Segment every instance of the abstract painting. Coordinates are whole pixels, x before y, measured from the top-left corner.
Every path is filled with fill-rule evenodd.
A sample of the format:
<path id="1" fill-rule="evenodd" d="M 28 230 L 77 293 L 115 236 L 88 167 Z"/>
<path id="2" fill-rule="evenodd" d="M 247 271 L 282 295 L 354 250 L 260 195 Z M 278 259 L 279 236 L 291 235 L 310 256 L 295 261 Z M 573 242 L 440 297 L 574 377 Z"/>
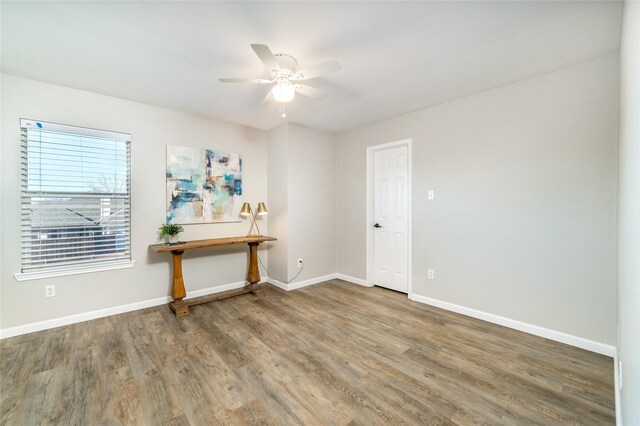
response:
<path id="1" fill-rule="evenodd" d="M 239 214 L 242 203 L 242 161 L 239 154 L 223 152 L 207 149 L 167 145 L 167 165 L 166 174 L 167 196 L 166 223 L 183 224 L 225 222 L 240 221 Z"/>

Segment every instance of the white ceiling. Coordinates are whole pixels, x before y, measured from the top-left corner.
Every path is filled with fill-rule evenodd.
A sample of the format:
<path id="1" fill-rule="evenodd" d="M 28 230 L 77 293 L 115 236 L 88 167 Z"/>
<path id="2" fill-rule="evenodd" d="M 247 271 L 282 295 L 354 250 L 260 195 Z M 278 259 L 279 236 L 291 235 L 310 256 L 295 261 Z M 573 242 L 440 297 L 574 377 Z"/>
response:
<path id="1" fill-rule="evenodd" d="M 549 71 L 618 50 L 622 4 L 618 2 L 525 2 L 521 1 L 479 2 L 15 2 L 1 1 L 1 68 L 3 72 L 127 99 L 200 114 L 260 128 L 271 128 L 283 122 L 276 106 L 261 104 L 268 86 L 219 83 L 217 77 L 267 77 L 266 70 L 249 46 L 252 42 L 269 45 L 274 53 L 286 53 L 298 58 L 299 68 L 336 58 L 342 63 L 341 71 L 313 80 L 313 85 L 329 93 L 329 98 L 319 101 L 298 96 L 287 108 L 288 120 L 323 130 L 336 132 L 416 110 Z"/>

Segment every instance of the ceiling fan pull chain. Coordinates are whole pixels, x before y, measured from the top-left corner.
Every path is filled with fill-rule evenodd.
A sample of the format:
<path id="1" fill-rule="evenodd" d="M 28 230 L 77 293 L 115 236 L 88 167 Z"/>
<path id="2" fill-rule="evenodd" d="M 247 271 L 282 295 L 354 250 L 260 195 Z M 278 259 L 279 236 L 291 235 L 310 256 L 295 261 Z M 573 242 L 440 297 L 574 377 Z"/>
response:
<path id="1" fill-rule="evenodd" d="M 283 104 L 281 104 L 281 114 L 282 118 L 285 118 L 286 116 L 285 109 L 285 105 Z"/>

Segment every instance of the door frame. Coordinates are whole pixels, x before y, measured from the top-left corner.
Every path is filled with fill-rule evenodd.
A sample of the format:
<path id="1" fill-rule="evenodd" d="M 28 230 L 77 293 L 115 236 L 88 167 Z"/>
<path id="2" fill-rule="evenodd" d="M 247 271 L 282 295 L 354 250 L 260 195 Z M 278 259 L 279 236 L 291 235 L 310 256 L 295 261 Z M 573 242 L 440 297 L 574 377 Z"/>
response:
<path id="1" fill-rule="evenodd" d="M 407 207 L 407 242 L 406 253 L 408 289 L 407 295 L 408 297 L 413 293 L 412 286 L 412 179 L 412 138 L 395 141 L 367 147 L 367 184 L 366 217 L 366 264 L 367 282 L 370 286 L 374 286 L 373 279 L 373 255 L 374 251 L 373 242 L 373 211 L 374 207 L 373 198 L 374 179 L 373 172 L 373 158 L 374 152 L 396 147 L 406 146 L 407 150 L 407 195 L 406 199 Z"/>

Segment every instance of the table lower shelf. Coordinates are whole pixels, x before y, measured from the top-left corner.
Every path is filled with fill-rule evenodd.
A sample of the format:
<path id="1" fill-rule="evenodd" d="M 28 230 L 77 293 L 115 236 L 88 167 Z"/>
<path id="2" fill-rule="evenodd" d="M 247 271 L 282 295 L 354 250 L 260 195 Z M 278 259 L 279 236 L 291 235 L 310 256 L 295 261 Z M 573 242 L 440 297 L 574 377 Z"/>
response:
<path id="1" fill-rule="evenodd" d="M 170 308 L 172 309 L 176 316 L 184 316 L 189 315 L 189 307 L 227 298 L 234 297 L 239 295 L 251 293 L 256 296 L 260 296 L 264 290 L 255 284 L 250 284 L 238 289 L 230 290 L 218 293 L 197 297 L 187 299 L 177 300 L 169 303 Z"/>
<path id="2" fill-rule="evenodd" d="M 257 252 L 258 245 L 262 242 L 277 240 L 273 237 L 265 236 L 248 236 L 246 237 L 233 237 L 188 241 L 176 245 L 168 246 L 161 244 L 150 245 L 150 249 L 157 253 L 164 252 L 171 252 L 173 261 L 173 275 L 171 291 L 173 302 L 169 304 L 176 316 L 182 316 L 189 315 L 189 306 L 192 306 L 239 295 L 248 293 L 252 293 L 257 296 L 262 290 L 258 288 L 257 284 L 260 280 Z M 182 270 L 182 257 L 185 250 L 245 243 L 249 246 L 249 259 L 246 280 L 248 284 L 243 288 L 190 299 L 185 299 L 187 295 Z"/>

